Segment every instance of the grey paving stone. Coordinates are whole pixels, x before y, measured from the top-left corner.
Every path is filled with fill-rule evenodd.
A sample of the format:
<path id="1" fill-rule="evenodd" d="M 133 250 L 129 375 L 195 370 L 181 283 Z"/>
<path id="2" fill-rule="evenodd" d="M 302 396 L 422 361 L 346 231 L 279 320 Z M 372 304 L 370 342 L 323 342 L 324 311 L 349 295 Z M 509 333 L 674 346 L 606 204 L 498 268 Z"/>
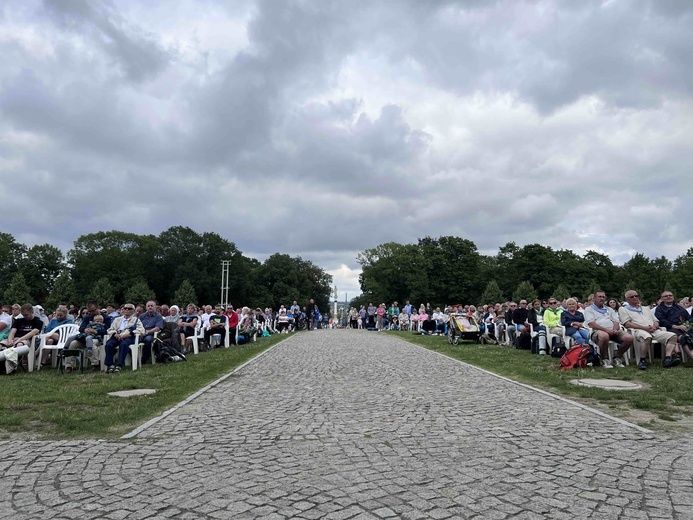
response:
<path id="1" fill-rule="evenodd" d="M 386 335 L 365 332 L 324 330 L 297 334 L 239 372 L 149 428 L 132 443 L 87 440 L 76 446 L 74 442 L 0 442 L 4 455 L 0 464 L 3 513 L 15 519 L 48 518 L 294 518 L 347 520 L 389 518 L 556 518 L 693 518 L 693 449 L 679 440 L 637 431 L 628 426 L 484 373 Z M 566 452 L 564 439 L 570 439 L 570 452 Z"/>

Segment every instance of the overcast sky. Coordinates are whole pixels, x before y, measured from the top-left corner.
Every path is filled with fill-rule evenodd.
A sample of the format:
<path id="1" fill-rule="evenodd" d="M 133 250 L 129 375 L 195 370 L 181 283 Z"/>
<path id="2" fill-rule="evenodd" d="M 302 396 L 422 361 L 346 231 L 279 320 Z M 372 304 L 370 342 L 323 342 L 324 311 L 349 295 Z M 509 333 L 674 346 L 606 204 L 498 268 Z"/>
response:
<path id="1" fill-rule="evenodd" d="M 411 243 L 424 236 L 455 235 L 473 240 L 484 254 L 493 254 L 508 241 L 606 253 L 619 265 L 637 251 L 673 259 L 693 245 L 690 207 L 693 197 L 693 2 L 686 0 L 619 1 L 496 1 L 370 0 L 164 1 L 8 0 L 0 3 L 0 197 L 4 230 L 26 245 L 48 242 L 67 251 L 81 234 L 113 229 L 155 235 L 175 224 L 218 233 L 234 243 L 244 254 L 262 260 L 276 251 L 310 259 L 333 274 L 341 298 L 359 293 L 357 253 L 385 242 Z"/>

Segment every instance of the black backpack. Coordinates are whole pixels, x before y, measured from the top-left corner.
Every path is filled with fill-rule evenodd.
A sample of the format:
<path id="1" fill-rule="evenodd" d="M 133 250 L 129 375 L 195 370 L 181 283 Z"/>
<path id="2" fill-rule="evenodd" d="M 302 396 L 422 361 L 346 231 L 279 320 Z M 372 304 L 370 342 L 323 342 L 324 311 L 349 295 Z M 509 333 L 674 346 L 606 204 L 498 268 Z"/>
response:
<path id="1" fill-rule="evenodd" d="M 556 358 L 561 358 L 567 352 L 566 346 L 563 340 L 557 339 L 552 345 L 550 355 Z"/>
<path id="2" fill-rule="evenodd" d="M 518 335 L 515 340 L 515 348 L 522 350 L 531 350 L 532 344 L 532 339 L 529 333 L 525 332 Z"/>
<path id="3" fill-rule="evenodd" d="M 167 364 L 167 363 L 183 361 L 187 361 L 186 357 L 182 353 L 166 343 L 157 338 L 153 343 L 153 354 L 155 355 L 157 363 Z"/>

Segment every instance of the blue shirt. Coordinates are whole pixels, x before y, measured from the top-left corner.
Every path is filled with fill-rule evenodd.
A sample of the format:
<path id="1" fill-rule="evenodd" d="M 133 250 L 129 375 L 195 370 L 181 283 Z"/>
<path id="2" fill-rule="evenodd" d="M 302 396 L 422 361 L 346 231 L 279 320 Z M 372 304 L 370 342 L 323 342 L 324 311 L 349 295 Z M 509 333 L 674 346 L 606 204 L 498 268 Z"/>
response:
<path id="1" fill-rule="evenodd" d="M 151 315 L 145 312 L 138 317 L 142 323 L 145 331 L 158 327 L 161 331 L 164 327 L 164 320 L 162 315 L 158 313 Z"/>
<path id="2" fill-rule="evenodd" d="M 45 329 L 45 332 L 49 332 L 56 328 L 58 326 L 66 324 L 72 324 L 73 320 L 71 316 L 67 316 L 64 320 L 57 320 L 57 318 L 52 318 L 49 322 Z"/>

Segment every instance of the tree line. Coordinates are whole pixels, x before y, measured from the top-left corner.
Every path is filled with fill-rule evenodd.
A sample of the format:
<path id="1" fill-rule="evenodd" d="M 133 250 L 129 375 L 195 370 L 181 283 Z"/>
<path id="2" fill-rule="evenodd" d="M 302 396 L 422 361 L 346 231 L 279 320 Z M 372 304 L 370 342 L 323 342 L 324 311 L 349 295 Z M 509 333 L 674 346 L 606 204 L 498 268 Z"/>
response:
<path id="1" fill-rule="evenodd" d="M 221 293 L 221 260 L 230 260 L 229 304 L 256 307 L 290 305 L 294 299 L 304 305 L 312 297 L 321 309 L 327 309 L 333 277 L 312 262 L 277 252 L 263 262 L 244 256 L 234 244 L 215 233 L 207 232 L 200 234 L 187 227 L 174 226 L 157 235 L 140 235 L 118 231 L 99 232 L 80 236 L 66 255 L 55 246 L 45 244 L 28 247 L 16 241 L 12 235 L 0 232 L 0 301 L 12 303 L 40 303 L 51 310 L 60 302 L 80 304 L 90 299 L 96 299 L 103 304 L 114 302 L 143 303 L 150 299 L 163 303 L 185 305 L 191 302 L 202 304 L 218 304 Z"/>
<path id="2" fill-rule="evenodd" d="M 582 256 L 565 249 L 556 250 L 540 244 L 529 244 L 519 248 L 513 241 L 501 247 L 495 256 L 481 255 L 473 241 L 453 236 L 444 236 L 437 238 L 423 237 L 415 244 L 386 243 L 360 253 L 357 259 L 362 269 L 360 280 L 362 295 L 352 300 L 351 305 L 410 301 L 417 306 L 422 302 L 438 305 L 458 303 L 470 304 L 503 302 L 509 300 L 577 296 L 584 299 L 598 289 L 603 289 L 608 295 L 623 299 L 624 290 L 633 289 L 640 293 L 643 302 L 656 301 L 664 289 L 672 290 L 677 297 L 690 296 L 693 291 L 693 249 L 671 261 L 663 256 L 652 259 L 638 252 L 622 266 L 613 264 L 608 256 L 591 250 Z"/>

